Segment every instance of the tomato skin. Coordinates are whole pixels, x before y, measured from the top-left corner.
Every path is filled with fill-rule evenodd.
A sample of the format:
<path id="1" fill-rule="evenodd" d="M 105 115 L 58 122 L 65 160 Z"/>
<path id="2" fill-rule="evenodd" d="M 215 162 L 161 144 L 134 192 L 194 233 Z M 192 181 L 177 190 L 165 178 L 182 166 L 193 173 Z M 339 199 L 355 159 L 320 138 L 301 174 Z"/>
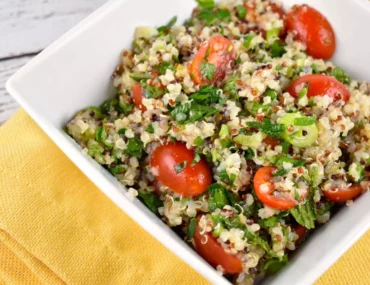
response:
<path id="1" fill-rule="evenodd" d="M 323 95 L 327 94 L 330 97 L 334 99 L 334 101 L 342 100 L 346 102 L 350 99 L 350 93 L 347 87 L 343 84 L 333 77 L 325 75 L 319 74 L 312 74 L 310 75 L 305 75 L 299 78 L 291 83 L 287 90 L 293 97 L 298 97 L 299 91 L 303 88 L 306 83 L 308 84 L 308 91 L 307 95 L 309 98 L 315 96 Z"/>
<path id="2" fill-rule="evenodd" d="M 218 81 L 222 81 L 225 77 L 227 68 L 230 62 L 235 62 L 235 50 L 232 42 L 226 38 L 222 36 L 215 36 L 209 40 L 202 43 L 198 51 L 189 67 L 190 73 L 192 76 L 194 82 L 199 85 L 210 84 L 214 84 Z M 200 70 L 201 62 L 207 62 L 214 65 L 217 68 L 211 80 L 206 78 L 202 75 Z M 208 61 L 206 59 L 208 53 Z"/>
<path id="3" fill-rule="evenodd" d="M 143 97 L 144 99 L 143 90 L 140 83 L 136 83 L 132 88 L 133 94 L 133 100 L 137 108 L 138 108 L 144 112 L 147 110 L 145 106 L 142 103 Z"/>
<path id="4" fill-rule="evenodd" d="M 207 188 L 212 182 L 212 177 L 211 172 L 206 162 L 203 158 L 196 164 L 192 166 L 191 165 L 195 156 L 194 151 L 188 149 L 185 144 L 178 142 L 159 146 L 153 151 L 150 163 L 151 164 L 152 172 L 156 177 L 157 180 L 175 192 L 184 196 L 190 197 L 199 195 L 207 190 Z M 175 170 L 175 165 L 183 162 L 187 162 L 185 167 L 177 174 Z"/>
<path id="5" fill-rule="evenodd" d="M 264 204 L 272 208 L 280 210 L 287 210 L 297 206 L 298 202 L 294 199 L 289 197 L 277 197 L 270 194 L 275 190 L 274 184 L 271 181 L 273 177 L 273 173 L 277 167 L 267 166 L 259 169 L 256 173 L 254 177 L 254 186 L 256 194 L 260 201 Z M 261 190 L 263 184 L 268 187 L 267 191 Z M 308 190 L 305 195 L 301 196 L 301 201 L 308 195 Z"/>
<path id="6" fill-rule="evenodd" d="M 293 6 L 291 11 L 287 15 L 285 21 L 285 26 L 288 31 L 297 31 L 297 39 L 306 45 L 306 52 L 313 57 L 326 60 L 331 58 L 335 52 L 336 44 L 335 34 L 331 25 L 325 17 L 318 11 L 307 5 L 302 5 L 298 6 Z"/>
<path id="7" fill-rule="evenodd" d="M 364 192 L 364 188 L 360 185 L 359 184 L 355 184 L 346 189 L 337 189 L 337 191 L 333 191 L 329 190 L 323 191 L 324 196 L 329 200 L 335 203 L 343 203 L 349 200 L 351 200 L 357 197 L 363 193 Z"/>
<path id="8" fill-rule="evenodd" d="M 203 235 L 199 234 L 201 229 L 199 225 L 200 217 L 197 217 L 197 224 L 193 239 L 196 251 L 210 264 L 214 267 L 221 265 L 227 274 L 238 274 L 242 272 L 242 262 L 236 257 L 226 252 L 211 233 L 207 233 Z M 201 242 L 206 240 L 208 241 L 204 244 Z"/>
<path id="9" fill-rule="evenodd" d="M 280 140 L 269 136 L 266 136 L 263 140 L 263 142 L 269 146 L 270 146 L 271 149 L 275 149 L 276 146 L 280 145 Z"/>
<path id="10" fill-rule="evenodd" d="M 295 243 L 297 246 L 300 245 L 305 238 L 308 232 L 308 231 L 305 227 L 301 225 L 298 225 L 294 227 L 294 232 L 299 236 L 298 238 L 295 242 Z"/>

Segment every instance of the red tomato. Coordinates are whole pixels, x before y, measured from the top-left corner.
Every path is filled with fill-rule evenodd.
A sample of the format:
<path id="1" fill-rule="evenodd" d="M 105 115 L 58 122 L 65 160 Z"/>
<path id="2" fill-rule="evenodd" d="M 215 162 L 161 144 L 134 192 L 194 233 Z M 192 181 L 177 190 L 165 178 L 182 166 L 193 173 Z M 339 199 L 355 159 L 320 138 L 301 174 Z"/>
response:
<path id="1" fill-rule="evenodd" d="M 274 184 L 271 182 L 273 178 L 273 173 L 276 169 L 275 167 L 267 166 L 259 169 L 256 173 L 254 177 L 254 186 L 256 194 L 260 201 L 264 204 L 270 207 L 281 210 L 287 210 L 296 206 L 297 206 L 298 202 L 294 198 L 286 196 L 274 196 L 273 193 L 275 189 Z M 305 195 L 301 196 L 301 201 L 308 195 L 308 190 Z M 267 187 L 267 191 L 264 190 L 265 187 Z"/>
<path id="2" fill-rule="evenodd" d="M 227 68 L 230 63 L 235 61 L 235 51 L 232 42 L 226 38 L 222 36 L 215 36 L 209 40 L 202 43 L 189 68 L 191 74 L 195 83 L 199 85 L 208 84 L 213 84 L 224 79 L 226 72 Z M 210 67 L 214 66 L 215 70 L 213 74 L 209 74 L 213 77 L 206 78 L 206 76 L 201 73 L 201 64 L 205 63 L 211 64 Z"/>
<path id="3" fill-rule="evenodd" d="M 198 217 L 197 222 L 195 233 L 193 238 L 196 251 L 210 264 L 214 267 L 216 267 L 220 264 L 227 274 L 237 274 L 242 272 L 242 262 L 236 257 L 226 252 L 211 233 L 207 233 L 203 235 L 200 234 L 201 229 L 199 225 L 200 217 Z"/>
<path id="4" fill-rule="evenodd" d="M 362 186 L 358 184 L 355 184 L 346 189 L 339 189 L 323 191 L 324 196 L 329 200 L 333 202 L 340 203 L 347 202 L 345 201 L 351 200 L 357 197 L 364 192 L 364 190 Z"/>
<path id="5" fill-rule="evenodd" d="M 144 112 L 147 110 L 145 106 L 142 103 L 143 97 L 144 99 L 143 90 L 140 83 L 136 83 L 132 88 L 133 94 L 133 100 L 137 108 L 138 108 Z"/>
<path id="6" fill-rule="evenodd" d="M 280 145 L 280 140 L 269 136 L 266 136 L 263 140 L 264 143 L 271 147 L 271 149 L 275 149 L 276 146 Z"/>
<path id="7" fill-rule="evenodd" d="M 335 51 L 336 43 L 335 35 L 332 27 L 326 18 L 318 11 L 307 5 L 303 5 L 299 6 L 293 6 L 291 11 L 286 15 L 285 26 L 288 31 L 293 31 L 294 29 L 297 33 L 297 39 L 306 45 L 306 52 L 313 57 L 326 60 L 332 57 Z"/>
<path id="8" fill-rule="evenodd" d="M 310 75 L 305 75 L 299 78 L 291 83 L 287 90 L 293 97 L 297 97 L 302 88 L 308 85 L 308 91 L 307 96 L 310 97 L 321 95 L 327 95 L 331 97 L 336 101 L 339 100 L 348 101 L 350 97 L 350 93 L 347 87 L 333 77 L 325 75 L 319 74 L 314 74 Z"/>
<path id="9" fill-rule="evenodd" d="M 294 232 L 299 236 L 295 243 L 296 245 L 300 245 L 301 243 L 305 238 L 308 232 L 308 231 L 305 227 L 301 225 L 298 225 L 294 227 Z"/>
<path id="10" fill-rule="evenodd" d="M 188 149 L 185 144 L 178 142 L 159 146 L 153 151 L 150 163 L 151 165 L 151 170 L 157 180 L 175 192 L 184 196 L 196 196 L 206 191 L 208 186 L 212 183 L 212 177 L 211 172 L 205 160 L 201 159 L 199 162 L 192 166 L 191 165 L 195 155 L 193 151 Z"/>

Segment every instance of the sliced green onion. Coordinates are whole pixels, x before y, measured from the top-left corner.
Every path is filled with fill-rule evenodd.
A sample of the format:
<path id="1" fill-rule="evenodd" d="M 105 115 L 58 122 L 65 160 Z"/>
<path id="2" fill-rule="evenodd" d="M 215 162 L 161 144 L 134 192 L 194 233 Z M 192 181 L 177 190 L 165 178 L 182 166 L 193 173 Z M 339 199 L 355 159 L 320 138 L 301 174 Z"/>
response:
<path id="1" fill-rule="evenodd" d="M 251 34 L 248 34 L 245 38 L 243 45 L 244 47 L 248 49 L 250 46 L 251 42 L 256 35 L 253 33 L 249 33 Z"/>
<path id="2" fill-rule="evenodd" d="M 263 139 L 263 134 L 260 132 L 258 132 L 258 133 L 250 135 L 238 135 L 232 139 L 235 141 L 235 142 L 243 146 L 247 147 L 256 148 L 254 149 L 258 148 L 261 143 Z"/>
<path id="3" fill-rule="evenodd" d="M 285 130 L 282 136 L 285 140 L 294 146 L 302 148 L 307 147 L 313 144 L 316 140 L 318 136 L 318 130 L 316 124 L 305 125 L 303 126 L 295 124 L 295 120 L 304 118 L 305 119 L 309 118 L 305 117 L 298 113 L 290 113 L 287 114 L 279 120 L 279 123 L 285 125 Z M 302 124 L 302 120 L 297 120 L 298 124 Z M 307 120 L 303 121 L 307 123 Z"/>
<path id="4" fill-rule="evenodd" d="M 316 116 L 315 115 L 311 117 L 303 117 L 294 119 L 294 126 L 310 126 L 314 124 L 315 124 L 316 120 Z"/>
<path id="5" fill-rule="evenodd" d="M 226 124 L 222 124 L 219 134 L 220 137 L 223 138 L 229 138 L 230 136 L 230 134 L 228 126 Z"/>
<path id="6" fill-rule="evenodd" d="M 281 28 L 275 28 L 268 30 L 266 33 L 266 39 L 267 43 L 271 44 L 273 42 L 279 37 L 280 29 Z"/>
<path id="7" fill-rule="evenodd" d="M 196 218 L 192 218 L 191 220 L 190 218 L 190 221 L 188 225 L 187 232 L 187 237 L 191 239 L 194 236 L 196 228 Z"/>

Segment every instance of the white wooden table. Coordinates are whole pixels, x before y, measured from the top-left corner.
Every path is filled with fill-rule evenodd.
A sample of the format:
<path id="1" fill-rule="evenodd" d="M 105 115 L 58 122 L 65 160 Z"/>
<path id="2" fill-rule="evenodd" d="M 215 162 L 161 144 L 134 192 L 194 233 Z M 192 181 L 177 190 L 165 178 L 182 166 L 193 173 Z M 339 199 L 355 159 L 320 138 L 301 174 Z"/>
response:
<path id="1" fill-rule="evenodd" d="M 18 105 L 5 89 L 5 83 L 7 79 L 34 56 L 85 17 L 108 0 L 0 0 L 0 126 L 20 107 Z"/>

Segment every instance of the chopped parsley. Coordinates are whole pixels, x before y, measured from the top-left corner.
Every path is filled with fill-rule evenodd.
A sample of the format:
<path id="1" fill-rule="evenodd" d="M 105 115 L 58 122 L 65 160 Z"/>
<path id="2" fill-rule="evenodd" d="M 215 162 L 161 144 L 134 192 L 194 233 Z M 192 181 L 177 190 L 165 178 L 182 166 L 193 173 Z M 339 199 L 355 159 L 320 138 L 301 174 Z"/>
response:
<path id="1" fill-rule="evenodd" d="M 262 123 L 256 122 L 249 122 L 246 124 L 250 127 L 255 128 L 272 137 L 277 138 L 281 138 L 282 135 L 285 130 L 285 126 L 281 124 L 275 124 L 271 123 L 271 120 L 265 118 Z"/>
<path id="2" fill-rule="evenodd" d="M 212 80 L 214 76 L 214 74 L 216 70 L 216 66 L 212 64 L 205 61 L 202 61 L 200 64 L 200 71 L 204 78 L 209 79 L 207 80 Z"/>
<path id="3" fill-rule="evenodd" d="M 185 124 L 192 123 L 196 122 L 213 115 L 219 112 L 218 110 L 214 108 L 209 106 L 205 106 L 192 102 L 193 103 L 188 103 L 175 107 L 170 113 L 171 115 L 175 120 L 178 124 Z"/>

